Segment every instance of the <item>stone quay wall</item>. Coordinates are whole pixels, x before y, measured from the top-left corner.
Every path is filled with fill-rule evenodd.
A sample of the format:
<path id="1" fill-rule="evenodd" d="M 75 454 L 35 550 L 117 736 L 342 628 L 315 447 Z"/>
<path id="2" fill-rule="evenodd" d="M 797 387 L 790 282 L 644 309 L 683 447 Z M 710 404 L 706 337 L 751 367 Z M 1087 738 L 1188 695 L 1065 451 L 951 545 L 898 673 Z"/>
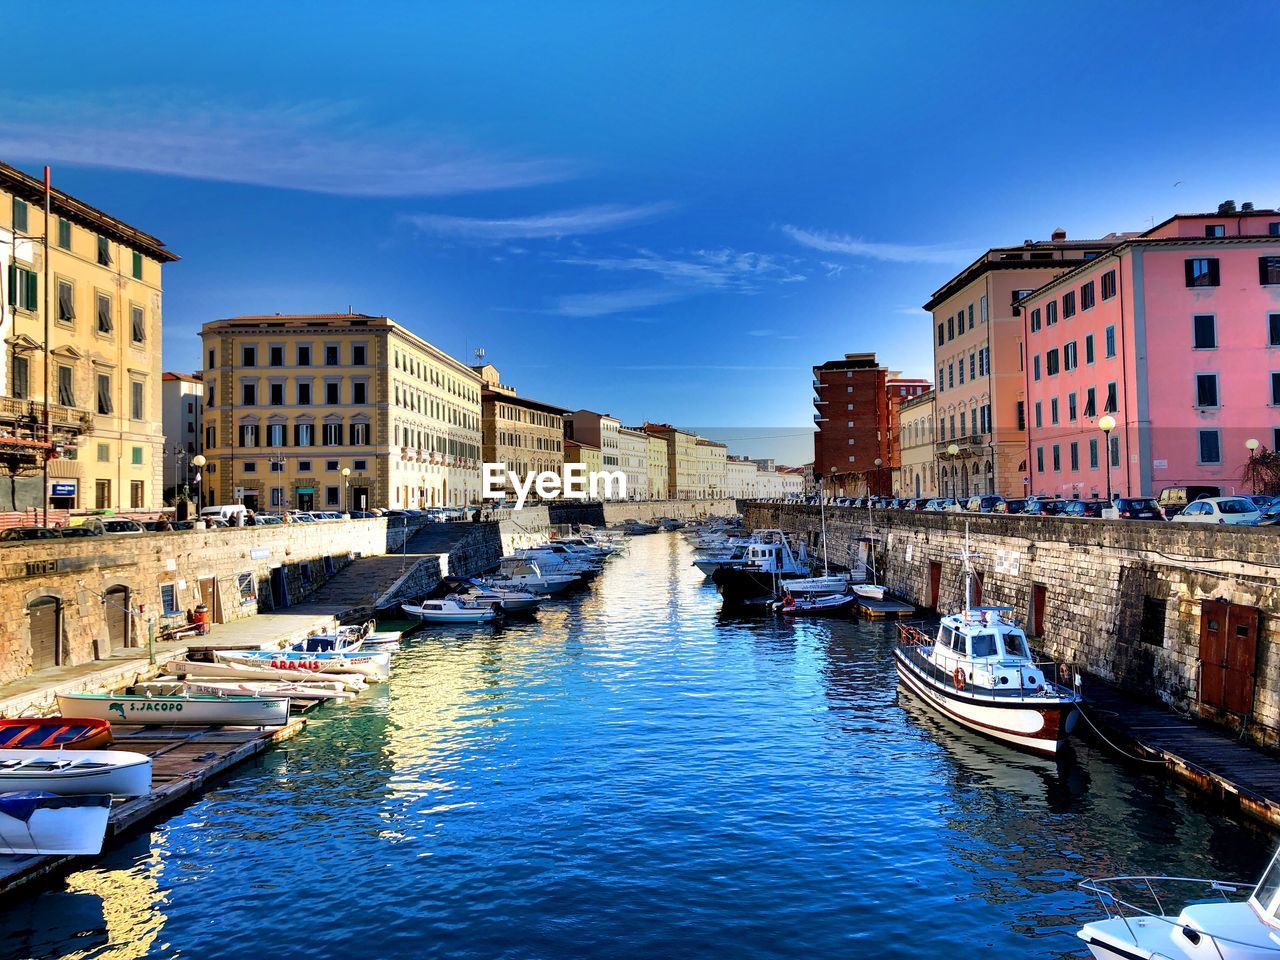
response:
<path id="1" fill-rule="evenodd" d="M 1038 619 L 1042 623 L 1036 647 L 1048 656 L 1081 664 L 1085 670 L 1134 692 L 1241 730 L 1246 737 L 1269 746 L 1280 745 L 1280 529 L 1209 525 L 892 511 L 876 511 L 871 522 L 866 510 L 827 507 L 826 523 L 830 562 L 844 566 L 870 549 L 883 582 L 892 592 L 920 606 L 950 611 L 964 602 L 961 551 L 968 525 L 984 604 L 1007 606 L 1033 631 Z M 1203 601 L 1224 601 L 1259 611 L 1252 711 L 1238 716 L 1217 708 L 1202 697 L 1201 626 Z M 749 528 L 779 528 L 801 536 L 814 555 L 820 555 L 820 512 L 817 506 L 750 503 L 743 512 Z M 932 564 L 940 565 L 937 596 L 933 596 Z M 1043 596 L 1039 617 L 1034 608 L 1036 595 Z"/>
<path id="2" fill-rule="evenodd" d="M 380 555 L 397 549 L 415 527 L 380 518 L 331 522 L 24 542 L 0 546 L 0 684 L 33 673 L 31 605 L 49 597 L 57 601 L 61 620 L 61 641 L 57 654 L 59 666 L 77 665 L 108 656 L 114 648 L 147 646 L 148 621 L 155 619 L 158 638 L 165 627 L 185 622 L 187 612 L 203 602 L 210 605 L 212 618 L 225 623 L 272 609 L 272 576 L 285 585 L 291 605 L 304 600 L 355 557 Z M 164 615 L 164 598 L 169 597 L 177 613 Z"/>

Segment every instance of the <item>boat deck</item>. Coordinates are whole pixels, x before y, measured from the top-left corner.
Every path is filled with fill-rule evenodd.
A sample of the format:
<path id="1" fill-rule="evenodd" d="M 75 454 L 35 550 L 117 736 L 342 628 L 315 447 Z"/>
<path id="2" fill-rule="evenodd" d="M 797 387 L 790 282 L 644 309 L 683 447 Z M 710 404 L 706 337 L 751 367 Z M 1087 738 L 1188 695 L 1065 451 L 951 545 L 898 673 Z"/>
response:
<path id="1" fill-rule="evenodd" d="M 862 616 L 875 620 L 893 620 L 917 616 L 917 608 L 912 605 L 887 596 L 881 600 L 870 598 L 858 598 L 857 607 Z"/>
<path id="2" fill-rule="evenodd" d="M 1274 753 L 1242 741 L 1229 731 L 1172 712 L 1166 707 L 1140 700 L 1103 681 L 1089 677 L 1084 688 L 1086 715 L 1109 739 L 1140 758 L 1162 761 L 1166 770 L 1231 807 L 1275 826 L 1280 826 L 1280 766 Z"/>
<path id="3" fill-rule="evenodd" d="M 214 779 L 278 742 L 296 735 L 305 725 L 305 719 L 292 715 L 287 725 L 278 728 L 196 727 L 186 728 L 113 725 L 114 742 L 110 749 L 142 753 L 152 757 L 153 783 L 151 792 L 143 796 L 114 802 L 109 819 L 104 849 L 113 839 L 201 791 Z M 0 856 L 0 898 L 39 880 L 50 877 L 89 858 L 62 856 Z"/>

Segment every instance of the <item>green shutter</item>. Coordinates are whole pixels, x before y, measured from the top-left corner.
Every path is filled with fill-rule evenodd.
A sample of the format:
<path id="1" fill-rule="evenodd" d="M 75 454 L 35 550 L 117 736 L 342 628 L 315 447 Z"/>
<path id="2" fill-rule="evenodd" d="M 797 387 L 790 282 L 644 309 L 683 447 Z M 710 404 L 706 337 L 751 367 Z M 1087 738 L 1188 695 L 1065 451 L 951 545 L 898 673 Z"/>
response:
<path id="1" fill-rule="evenodd" d="M 135 279 L 142 279 L 142 274 L 143 268 L 142 261 L 142 257 L 140 253 L 136 251 L 132 253 L 132 274 Z"/>
<path id="2" fill-rule="evenodd" d="M 8 300 L 9 306 L 14 307 L 17 305 L 17 268 L 12 262 L 8 266 Z"/>
<path id="3" fill-rule="evenodd" d="M 29 310 L 36 310 L 38 298 L 37 281 L 37 275 L 31 271 L 26 271 L 26 296 L 27 302 L 25 307 Z"/>

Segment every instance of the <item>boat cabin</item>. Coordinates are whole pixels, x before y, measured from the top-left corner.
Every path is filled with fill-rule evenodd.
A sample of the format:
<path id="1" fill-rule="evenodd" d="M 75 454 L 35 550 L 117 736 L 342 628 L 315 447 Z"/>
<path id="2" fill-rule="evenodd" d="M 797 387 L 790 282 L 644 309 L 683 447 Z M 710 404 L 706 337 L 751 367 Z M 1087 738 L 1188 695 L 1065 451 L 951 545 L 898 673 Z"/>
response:
<path id="1" fill-rule="evenodd" d="M 1007 607 L 974 607 L 965 612 L 949 615 L 942 619 L 936 640 L 929 657 L 937 667 L 953 674 L 961 682 L 992 690 L 1013 690 L 1034 691 L 1046 689 L 1046 678 L 1032 658 L 1028 642 L 1022 629 L 1004 618 L 1003 614 L 1012 610 Z"/>

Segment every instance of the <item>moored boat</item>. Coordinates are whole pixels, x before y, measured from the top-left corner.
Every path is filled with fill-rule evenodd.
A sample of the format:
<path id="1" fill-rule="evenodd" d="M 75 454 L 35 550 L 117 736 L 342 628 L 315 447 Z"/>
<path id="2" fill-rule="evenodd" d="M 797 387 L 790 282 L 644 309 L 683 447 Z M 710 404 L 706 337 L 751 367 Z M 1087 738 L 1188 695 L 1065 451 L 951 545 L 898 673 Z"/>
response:
<path id="1" fill-rule="evenodd" d="M 47 856 L 91 855 L 101 852 L 111 808 L 111 796 L 107 794 L 92 794 L 65 796 L 42 790 L 23 790 L 0 793 L 0 855 Z"/>
<path id="2" fill-rule="evenodd" d="M 757 532 L 747 547 L 745 556 L 738 562 L 717 567 L 712 574 L 712 579 L 726 604 L 739 603 L 756 598 L 774 596 L 780 581 L 788 577 L 808 577 L 810 572 L 808 555 L 802 542 L 794 547 L 788 537 L 780 530 Z"/>
<path id="3" fill-rule="evenodd" d="M 283 696 L 293 700 L 321 700 L 354 698 L 355 694 L 337 683 L 298 683 L 274 681 L 203 680 L 184 680 L 184 687 L 189 693 L 217 696 L 237 695 L 242 696 Z"/>
<path id="4" fill-rule="evenodd" d="M 197 662 L 181 660 L 169 660 L 163 668 L 169 673 L 185 677 L 229 679 L 244 681 L 258 680 L 303 683 L 336 683 L 348 691 L 357 692 L 366 688 L 364 676 L 357 674 L 339 674 L 297 669 L 277 669 L 264 664 L 258 665 L 243 663 Z"/>
<path id="5" fill-rule="evenodd" d="M 112 742 L 110 723 L 102 719 L 63 717 L 33 717 L 29 718 L 0 719 L 0 749 L 68 749 L 83 750 L 104 748 Z"/>
<path id="6" fill-rule="evenodd" d="M 70 715 L 95 717 L 133 724 L 168 726 L 281 726 L 288 722 L 289 701 L 287 697 L 243 697 L 191 695 L 147 696 L 103 694 L 57 693 L 59 710 Z"/>
<path id="7" fill-rule="evenodd" d="M 775 612 L 785 615 L 833 615 L 849 611 L 857 599 L 852 594 L 838 594 L 794 595 L 789 592 L 782 597 L 771 602 L 770 606 Z"/>
<path id="8" fill-rule="evenodd" d="M 329 673 L 355 673 L 374 680 L 385 681 L 390 675 L 390 652 L 376 652 L 348 654 L 329 652 L 304 652 L 273 650 L 216 650 L 213 655 L 218 662 L 269 666 L 275 669 L 290 670 L 302 670 Z"/>
<path id="9" fill-rule="evenodd" d="M 141 754 L 123 751 L 0 750 L 0 791 L 44 791 L 61 795 L 106 794 L 125 797 L 142 796 L 151 790 L 151 758 Z"/>
<path id="10" fill-rule="evenodd" d="M 500 616 L 499 611 L 490 604 L 473 603 L 452 596 L 436 600 L 424 600 L 417 604 L 405 603 L 400 607 L 403 611 L 428 623 L 477 623 L 492 622 Z"/>

